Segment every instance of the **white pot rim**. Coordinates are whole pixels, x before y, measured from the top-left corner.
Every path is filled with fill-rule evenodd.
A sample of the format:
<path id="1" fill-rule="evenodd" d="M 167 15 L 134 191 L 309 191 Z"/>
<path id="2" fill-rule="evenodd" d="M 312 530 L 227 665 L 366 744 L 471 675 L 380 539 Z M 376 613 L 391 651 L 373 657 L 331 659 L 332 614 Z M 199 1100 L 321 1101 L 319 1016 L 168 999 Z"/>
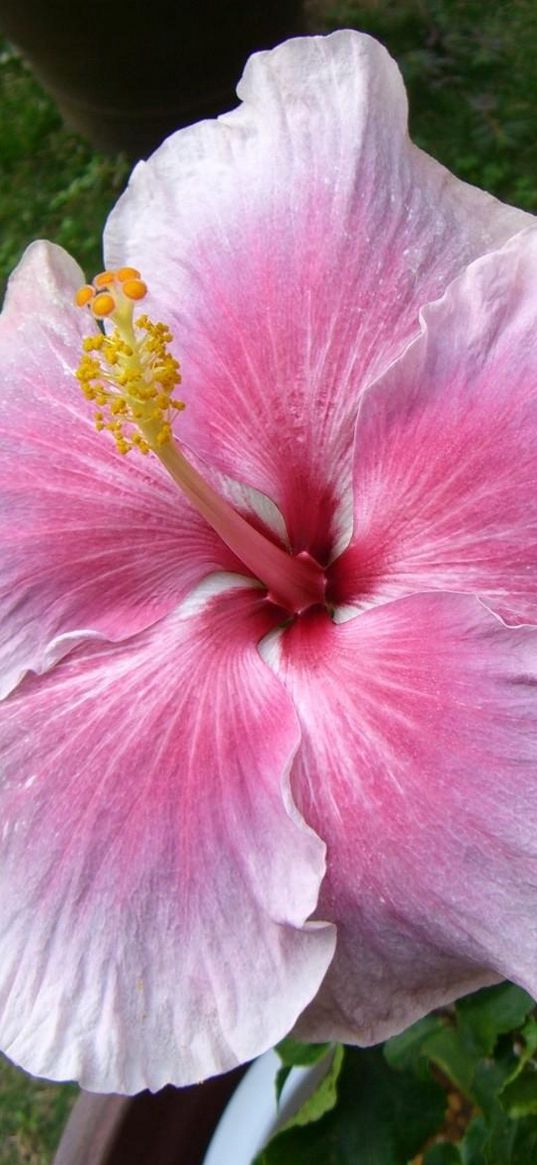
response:
<path id="1" fill-rule="evenodd" d="M 254 1158 L 266 1144 L 275 1131 L 289 1119 L 313 1090 L 318 1080 L 326 1070 L 325 1060 L 311 1067 L 293 1069 L 284 1086 L 279 1106 L 276 1105 L 275 1078 L 282 1061 L 272 1049 L 255 1061 L 245 1074 L 227 1105 L 217 1125 L 203 1161 L 202 1165 L 251 1165 Z"/>

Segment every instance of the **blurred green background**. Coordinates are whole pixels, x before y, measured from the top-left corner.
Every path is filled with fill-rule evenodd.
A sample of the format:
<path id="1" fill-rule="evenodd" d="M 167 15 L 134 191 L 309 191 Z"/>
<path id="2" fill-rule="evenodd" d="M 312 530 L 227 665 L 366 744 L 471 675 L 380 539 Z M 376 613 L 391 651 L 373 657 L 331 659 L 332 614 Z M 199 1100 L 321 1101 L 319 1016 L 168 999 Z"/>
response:
<path id="1" fill-rule="evenodd" d="M 537 211 L 537 165 L 535 148 L 537 11 L 534 0 L 370 0 L 362 3 L 309 0 L 307 10 L 311 32 L 351 26 L 370 32 L 385 43 L 401 66 L 409 90 L 412 134 L 416 142 L 466 180 L 484 187 L 505 200 Z M 29 240 L 44 236 L 70 249 L 89 275 L 101 267 L 100 238 L 105 216 L 127 180 L 130 167 L 125 156 L 106 157 L 93 151 L 83 140 L 65 130 L 55 108 L 36 83 L 16 52 L 0 41 L 0 282 L 4 282 Z"/>
<path id="2" fill-rule="evenodd" d="M 463 178 L 487 189 L 506 201 L 537 212 L 537 164 L 535 146 L 537 99 L 537 12 L 534 0 L 374 0 L 362 3 L 310 0 L 307 6 L 310 31 L 322 32 L 341 27 L 357 27 L 381 39 L 400 63 L 409 91 L 413 140 Z M 100 237 L 106 216 L 127 180 L 130 165 L 124 156 L 104 157 L 63 127 L 59 115 L 14 49 L 0 40 L 0 291 L 26 245 L 35 237 L 47 237 L 70 250 L 90 277 L 101 267 Z M 0 1059 L 0 1165 L 48 1165 L 77 1089 L 33 1081 Z"/>

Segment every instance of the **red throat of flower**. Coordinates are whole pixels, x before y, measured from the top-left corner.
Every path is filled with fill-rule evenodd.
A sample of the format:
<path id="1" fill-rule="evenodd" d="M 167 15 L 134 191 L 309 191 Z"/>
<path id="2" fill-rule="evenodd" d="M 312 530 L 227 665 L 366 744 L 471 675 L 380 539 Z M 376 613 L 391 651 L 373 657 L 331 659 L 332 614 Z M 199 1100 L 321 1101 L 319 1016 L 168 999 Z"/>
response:
<path id="1" fill-rule="evenodd" d="M 257 530 L 216 491 L 188 461 L 173 434 L 172 423 L 173 413 L 182 411 L 185 406 L 174 394 L 181 381 L 179 364 L 169 351 L 172 335 L 167 325 L 152 322 L 146 314 L 134 315 L 135 305 L 145 298 L 148 289 L 135 268 L 125 267 L 115 271 L 105 271 L 96 276 L 93 282 L 80 288 L 75 297 L 77 306 L 88 308 L 95 320 L 108 320 L 113 326 L 108 330 L 101 330 L 84 339 L 82 359 L 76 373 L 84 396 L 95 405 L 95 426 L 111 434 L 121 455 L 136 449 L 142 455 L 154 453 L 192 504 L 266 590 L 272 601 L 296 614 L 325 601 L 325 579 L 323 569 L 306 551 L 293 556 Z"/>

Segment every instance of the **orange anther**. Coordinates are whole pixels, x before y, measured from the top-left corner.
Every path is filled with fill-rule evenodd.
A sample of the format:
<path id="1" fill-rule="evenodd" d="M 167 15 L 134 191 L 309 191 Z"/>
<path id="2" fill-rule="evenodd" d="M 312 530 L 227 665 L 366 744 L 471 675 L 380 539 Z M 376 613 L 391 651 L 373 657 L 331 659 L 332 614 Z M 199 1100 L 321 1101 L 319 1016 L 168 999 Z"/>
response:
<path id="1" fill-rule="evenodd" d="M 135 278 L 130 278 L 122 283 L 122 289 L 126 297 L 133 300 L 141 300 L 147 293 L 147 286 L 141 279 Z"/>
<path id="2" fill-rule="evenodd" d="M 106 292 L 101 293 L 96 295 L 91 304 L 91 309 L 94 315 L 99 318 L 109 316 L 116 308 L 116 302 L 112 295 Z"/>
<path id="3" fill-rule="evenodd" d="M 95 288 L 103 288 L 108 286 L 114 282 L 115 276 L 115 272 L 106 270 L 96 275 L 93 281 Z"/>
<path id="4" fill-rule="evenodd" d="M 95 293 L 94 288 L 90 285 L 86 284 L 79 288 L 75 296 L 75 304 L 80 307 L 86 306 L 93 297 Z"/>
<path id="5" fill-rule="evenodd" d="M 118 281 L 122 283 L 128 280 L 134 279 L 135 280 L 140 279 L 140 273 L 137 269 L 130 267 L 121 267 L 115 274 Z"/>

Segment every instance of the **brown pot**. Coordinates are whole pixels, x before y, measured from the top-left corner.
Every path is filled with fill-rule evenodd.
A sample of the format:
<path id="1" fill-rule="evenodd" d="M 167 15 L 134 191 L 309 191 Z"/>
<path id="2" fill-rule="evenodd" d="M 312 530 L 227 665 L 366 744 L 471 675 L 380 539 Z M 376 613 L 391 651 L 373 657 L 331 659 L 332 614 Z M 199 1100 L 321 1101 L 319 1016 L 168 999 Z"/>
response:
<path id="1" fill-rule="evenodd" d="M 235 87 L 247 58 L 256 49 L 267 48 L 301 31 L 302 0 L 271 0 L 268 4 L 247 0 L 98 0 L 83 4 L 71 0 L 0 0 L 0 27 L 6 36 L 23 51 L 41 82 L 56 101 L 66 121 L 103 150 L 124 150 L 133 157 L 145 157 L 173 130 L 204 117 L 213 116 L 236 105 Z"/>
<path id="2" fill-rule="evenodd" d="M 183 1089 L 166 1088 L 155 1094 L 143 1092 L 133 1097 L 106 1096 L 83 1092 L 75 1103 L 52 1165 L 200 1165 L 222 1112 L 246 1069 L 240 1068 L 199 1085 Z"/>

